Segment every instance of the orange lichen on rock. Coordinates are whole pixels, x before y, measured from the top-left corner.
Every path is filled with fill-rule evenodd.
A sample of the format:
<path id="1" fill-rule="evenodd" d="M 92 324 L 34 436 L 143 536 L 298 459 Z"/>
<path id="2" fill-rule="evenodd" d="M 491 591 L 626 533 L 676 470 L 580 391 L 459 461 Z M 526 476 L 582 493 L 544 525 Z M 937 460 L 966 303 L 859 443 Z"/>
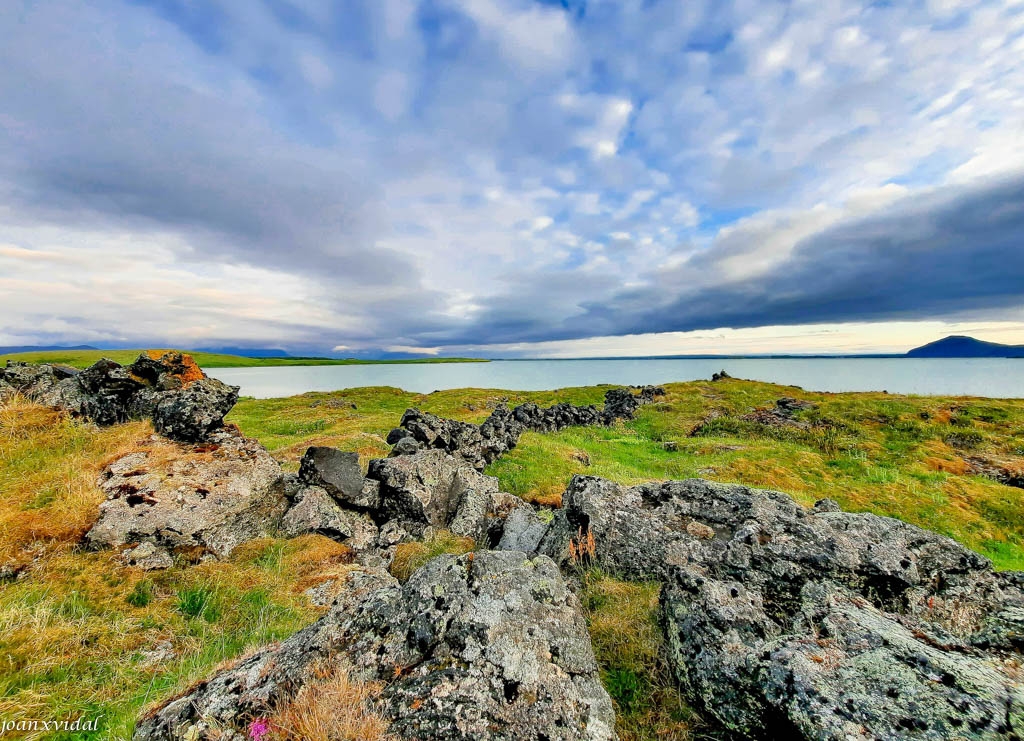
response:
<path id="1" fill-rule="evenodd" d="M 193 382 L 206 378 L 206 375 L 191 355 L 174 351 L 154 350 L 148 350 L 146 354 L 151 359 L 159 361 L 168 367 L 168 373 L 181 381 L 182 387 L 186 387 Z"/>

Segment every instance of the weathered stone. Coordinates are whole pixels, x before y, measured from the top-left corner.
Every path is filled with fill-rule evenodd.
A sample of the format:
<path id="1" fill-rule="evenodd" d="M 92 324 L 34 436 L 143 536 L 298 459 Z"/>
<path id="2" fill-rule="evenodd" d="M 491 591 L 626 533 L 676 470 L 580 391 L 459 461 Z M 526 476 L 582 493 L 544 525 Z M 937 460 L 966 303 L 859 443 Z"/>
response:
<path id="1" fill-rule="evenodd" d="M 1020 659 L 1018 642 L 1024 633 L 1024 579 L 994 574 L 990 562 L 950 539 L 886 517 L 841 511 L 832 500 L 822 500 L 811 511 L 782 494 L 698 480 L 676 481 L 627 488 L 598 478 L 577 476 L 564 494 L 565 529 L 592 536 L 596 563 L 627 578 L 667 580 L 662 601 L 672 667 L 690 698 L 702 705 L 731 733 L 754 738 L 893 738 L 912 731 L 915 738 L 996 738 L 1021 725 L 1024 683 L 1010 675 L 999 677 L 1000 662 Z"/>
<path id="2" fill-rule="evenodd" d="M 358 453 L 341 451 L 334 448 L 317 446 L 308 448 L 300 463 L 299 479 L 310 486 L 322 487 L 335 499 L 344 506 L 369 510 L 378 508 L 379 498 L 375 487 L 366 485 L 359 463 Z"/>
<path id="3" fill-rule="evenodd" d="M 179 391 L 163 396 L 157 404 L 152 416 L 155 429 L 173 440 L 197 442 L 206 439 L 212 431 L 222 426 L 224 417 L 237 402 L 239 387 L 225 384 L 215 379 L 205 378 L 193 382 Z"/>
<path id="4" fill-rule="evenodd" d="M 625 389 L 612 389 L 606 392 L 603 416 L 607 424 L 617 419 L 632 419 L 639 405 L 639 400 L 635 396 Z"/>
<path id="5" fill-rule="evenodd" d="M 407 455 L 413 455 L 421 450 L 425 449 L 423 445 L 410 436 L 399 438 L 390 452 L 392 457 Z"/>
<path id="6" fill-rule="evenodd" d="M 195 450 L 183 445 L 170 457 L 142 451 L 117 459 L 105 469 L 98 484 L 108 497 L 100 506 L 99 520 L 86 535 L 86 542 L 93 547 L 119 547 L 130 544 L 148 542 L 171 551 L 200 551 L 224 558 L 240 543 L 273 533 L 287 505 L 283 490 L 279 465 L 258 442 L 226 431 L 211 434 L 209 443 Z"/>
<path id="7" fill-rule="evenodd" d="M 143 718 L 135 731 L 135 741 L 181 738 L 187 732 L 196 740 L 213 738 L 216 727 L 243 730 L 250 719 L 267 713 L 273 706 L 293 696 L 325 664 L 346 668 L 354 678 L 385 683 L 376 708 L 392 721 L 390 731 L 400 739 L 492 739 L 496 741 L 609 741 L 615 738 L 613 705 L 599 681 L 597 667 L 577 600 L 567 588 L 554 562 L 542 557 L 531 560 L 519 552 L 482 552 L 460 557 L 442 556 L 418 570 L 404 586 L 383 573 L 354 571 L 327 616 L 280 644 L 260 651 Z"/>
<path id="8" fill-rule="evenodd" d="M 84 417 L 102 425 L 151 417 L 157 430 L 174 439 L 189 442 L 202 441 L 209 432 L 220 427 L 224 416 L 236 402 L 238 389 L 208 378 L 189 356 L 178 353 L 166 353 L 157 360 L 145 354 L 127 368 L 109 359 L 101 359 L 82 372 L 59 365 L 29 365 L 11 362 L 0 373 L 3 382 L 38 403 L 62 409 L 75 416 Z"/>
<path id="9" fill-rule="evenodd" d="M 791 397 L 782 397 L 776 401 L 776 408 L 783 412 L 791 414 L 803 410 L 815 409 L 818 406 L 812 402 L 805 400 L 801 400 Z"/>
<path id="10" fill-rule="evenodd" d="M 157 546 L 150 542 L 144 542 L 121 553 L 121 558 L 128 566 L 135 566 L 147 570 L 156 570 L 170 568 L 173 564 L 173 559 L 166 549 Z"/>
<path id="11" fill-rule="evenodd" d="M 414 455 L 371 461 L 368 477 L 380 482 L 380 505 L 378 520 L 396 519 L 412 528 L 421 530 L 428 525 L 438 529 L 448 528 L 455 518 L 466 494 L 473 492 L 460 521 L 460 527 L 474 531 L 476 522 L 466 518 L 479 516 L 484 518 L 488 511 L 493 511 L 493 505 L 483 505 L 481 514 L 480 498 L 498 492 L 497 479 L 479 473 L 461 460 L 441 450 L 424 450 Z"/>
<path id="12" fill-rule="evenodd" d="M 574 426 L 610 424 L 617 419 L 631 419 L 639 405 L 651 402 L 656 397 L 665 393 L 663 388 L 643 387 L 636 396 L 626 389 L 613 389 L 607 392 L 604 409 L 600 410 L 594 406 L 577 406 L 567 403 L 559 403 L 545 409 L 530 402 L 510 410 L 500 403 L 481 425 L 441 418 L 415 409 L 406 410 L 399 427 L 391 431 L 386 439 L 393 447 L 391 457 L 410 455 L 424 449 L 438 449 L 460 458 L 479 470 L 514 448 L 524 430 L 551 432 Z"/>
<path id="13" fill-rule="evenodd" d="M 8 360 L 5 367 L 0 373 L 0 378 L 12 387 L 29 398 L 45 393 L 64 378 L 50 365 L 33 365 L 22 362 Z"/>
<path id="14" fill-rule="evenodd" d="M 294 537 L 309 533 L 319 534 L 346 544 L 357 551 L 364 550 L 374 544 L 377 536 L 377 527 L 367 514 L 342 509 L 327 490 L 318 486 L 308 486 L 299 491 L 294 502 L 283 516 L 280 526 L 281 533 L 287 537 Z"/>
<path id="15" fill-rule="evenodd" d="M 504 527 L 496 550 L 513 550 L 528 553 L 536 553 L 543 538 L 548 529 L 548 523 L 544 522 L 530 506 L 522 506 L 515 509 L 505 518 Z"/>
<path id="16" fill-rule="evenodd" d="M 1024 687 L 1010 676 L 997 658 L 978 654 L 962 641 L 940 630 L 912 624 L 877 609 L 863 598 L 828 582 L 806 582 L 799 596 L 799 606 L 779 621 L 769 618 L 760 592 L 747 590 L 741 583 L 709 579 L 681 569 L 662 596 L 670 655 L 679 677 L 728 730 L 745 738 L 844 739 L 889 739 L 1010 738 L 1024 723 Z"/>

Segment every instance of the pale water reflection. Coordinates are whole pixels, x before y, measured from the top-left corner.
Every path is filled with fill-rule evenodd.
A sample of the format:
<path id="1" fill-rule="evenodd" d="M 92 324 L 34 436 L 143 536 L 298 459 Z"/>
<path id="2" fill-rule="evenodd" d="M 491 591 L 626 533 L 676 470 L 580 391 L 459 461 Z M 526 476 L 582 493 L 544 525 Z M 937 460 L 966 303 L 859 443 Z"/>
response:
<path id="1" fill-rule="evenodd" d="M 903 394 L 986 396 L 1004 398 L 1024 398 L 1024 359 L 797 358 L 774 359 L 745 358 L 741 359 L 628 359 L 495 361 L 485 363 L 323 366 L 298 366 L 259 368 L 211 368 L 210 375 L 240 387 L 243 395 L 264 398 L 289 396 L 311 391 L 328 391 L 365 386 L 392 386 L 415 392 L 471 387 L 517 390 L 541 390 L 601 384 L 633 385 L 654 384 L 710 378 L 713 372 L 724 369 L 732 376 L 797 386 L 816 391 L 886 391 Z"/>

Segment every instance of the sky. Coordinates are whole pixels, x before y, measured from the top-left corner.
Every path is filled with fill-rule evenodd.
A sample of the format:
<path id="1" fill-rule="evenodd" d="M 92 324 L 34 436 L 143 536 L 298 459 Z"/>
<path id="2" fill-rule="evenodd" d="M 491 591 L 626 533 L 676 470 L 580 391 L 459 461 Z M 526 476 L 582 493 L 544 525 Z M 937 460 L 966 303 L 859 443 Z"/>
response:
<path id="1" fill-rule="evenodd" d="M 1024 344 L 1024 0 L 795 0 L 339 0 L 8 0 L 0 5 L 0 345 L 89 344 L 104 347 L 275 347 L 298 353 L 367 356 L 393 354 L 554 357 L 708 353 L 899 352 L 952 333 Z"/>

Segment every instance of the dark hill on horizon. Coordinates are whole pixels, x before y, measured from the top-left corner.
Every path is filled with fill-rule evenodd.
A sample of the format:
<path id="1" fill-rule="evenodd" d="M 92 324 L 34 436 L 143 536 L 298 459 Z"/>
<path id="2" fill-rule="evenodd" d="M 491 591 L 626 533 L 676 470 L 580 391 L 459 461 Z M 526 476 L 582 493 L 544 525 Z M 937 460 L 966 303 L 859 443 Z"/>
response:
<path id="1" fill-rule="evenodd" d="M 99 349 L 95 347 L 87 345 L 79 345 L 75 346 L 0 346 L 0 355 L 14 354 L 28 352 L 62 351 L 66 350 L 83 351 L 95 351 Z"/>
<path id="2" fill-rule="evenodd" d="M 968 336 L 953 335 L 911 350 L 906 353 L 907 357 L 930 358 L 1024 358 L 1024 345 L 1009 345 L 978 340 Z"/>

